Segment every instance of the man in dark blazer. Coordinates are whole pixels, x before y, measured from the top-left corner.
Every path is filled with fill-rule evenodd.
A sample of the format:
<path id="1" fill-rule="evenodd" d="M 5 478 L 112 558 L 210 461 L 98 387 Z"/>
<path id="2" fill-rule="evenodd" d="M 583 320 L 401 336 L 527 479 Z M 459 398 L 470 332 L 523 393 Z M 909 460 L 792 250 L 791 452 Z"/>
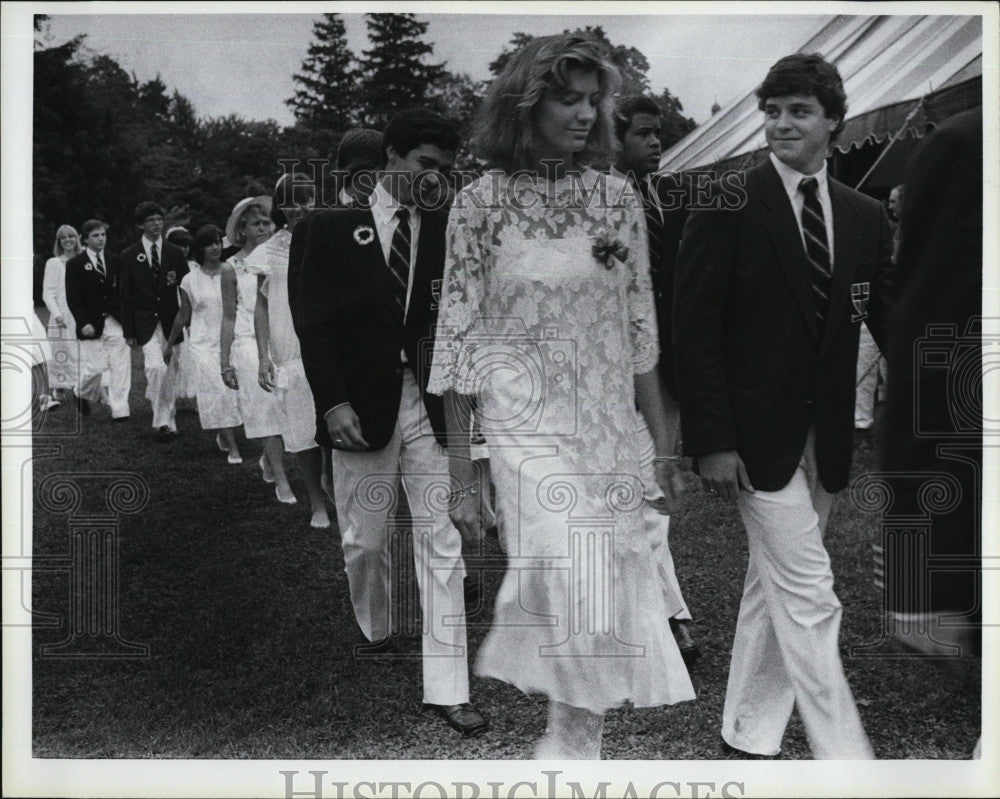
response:
<path id="1" fill-rule="evenodd" d="M 120 263 L 116 256 L 106 252 L 107 224 L 91 218 L 81 226 L 81 239 L 85 249 L 67 261 L 66 269 L 66 294 L 67 304 L 76 322 L 76 335 L 80 343 L 80 374 L 74 392 L 82 415 L 89 415 L 90 403 L 100 399 L 102 372 L 109 370 L 108 400 L 113 421 L 128 419 L 130 414 L 128 399 L 131 383 L 131 355 L 123 333 L 119 295 Z"/>
<path id="2" fill-rule="evenodd" d="M 484 731 L 487 722 L 469 703 L 461 537 L 449 518 L 447 504 L 433 498 L 449 494 L 449 468 L 443 448 L 445 429 L 442 399 L 426 394 L 427 358 L 436 322 L 444 260 L 447 211 L 423 208 L 416 175 L 437 175 L 449 171 L 459 140 L 454 125 L 433 112 L 418 109 L 398 113 L 385 129 L 386 168 L 367 205 L 316 213 L 310 222 L 298 289 L 298 329 L 303 361 L 314 398 L 318 421 L 317 442 L 333 448 L 333 473 L 337 476 L 336 505 L 353 608 L 362 631 L 377 652 L 391 646 L 391 565 L 388 514 L 400 476 L 413 518 L 413 548 L 423 616 L 423 701 L 466 735 Z"/>
<path id="3" fill-rule="evenodd" d="M 687 204 L 681 176 L 672 174 L 657 175 L 661 151 L 660 137 L 662 132 L 660 109 L 652 98 L 641 95 L 630 95 L 617 100 L 614 120 L 615 132 L 620 148 L 611 173 L 628 181 L 640 197 L 646 216 L 651 277 L 656 305 L 660 352 L 659 370 L 665 386 L 664 396 L 675 437 L 679 421 L 670 326 L 675 263 L 683 226 L 687 216 Z M 641 450 L 647 454 L 643 466 L 647 502 L 646 521 L 654 549 L 660 560 L 659 567 L 664 583 L 664 592 L 677 610 L 670 620 L 670 625 L 685 663 L 690 667 L 701 654 L 690 629 L 692 618 L 678 581 L 669 544 L 669 517 L 664 509 L 665 498 L 653 475 L 653 446 L 644 419 L 637 412 L 636 423 L 642 441 Z"/>
<path id="4" fill-rule="evenodd" d="M 374 185 L 374 178 L 384 166 L 384 137 L 382 133 L 372 129 L 359 128 L 346 131 L 337 150 L 336 165 L 337 173 L 343 182 L 338 181 L 336 201 L 331 206 L 337 208 L 347 208 L 357 201 L 366 199 Z M 304 254 L 310 221 L 318 211 L 312 211 L 295 227 L 290 245 L 289 256 L 288 295 L 293 324 L 297 328 L 297 301 L 301 262 Z M 371 181 L 361 179 L 353 180 L 362 171 Z"/>
<path id="5" fill-rule="evenodd" d="M 147 385 L 146 396 L 151 402 L 153 413 L 152 425 L 162 439 L 173 438 L 177 432 L 175 417 L 176 365 L 172 368 L 164 361 L 163 352 L 179 307 L 178 285 L 189 270 L 183 250 L 162 238 L 164 215 L 163 209 L 157 203 L 146 201 L 137 206 L 133 219 L 142 231 L 141 239 L 121 253 L 121 297 L 123 328 L 128 346 L 141 348 Z"/>
<path id="6" fill-rule="evenodd" d="M 891 227 L 882 205 L 827 176 L 826 163 L 830 143 L 843 126 L 847 102 L 837 68 L 818 55 L 795 54 L 775 63 L 757 92 L 771 156 L 745 174 L 745 196 L 738 206 L 691 213 L 683 234 L 675 279 L 673 332 L 685 454 L 692 456 L 706 488 L 737 503 L 747 532 L 750 556 L 734 644 L 723 719 L 723 748 L 730 755 L 775 757 L 793 707 L 797 707 L 816 758 L 864 759 L 873 756 L 841 664 L 838 643 L 841 609 L 823 536 L 834 494 L 847 486 L 852 449 L 855 376 L 860 323 L 866 321 L 878 342 L 884 333 L 888 309 Z"/>
<path id="7" fill-rule="evenodd" d="M 886 352 L 891 372 L 881 443 L 882 464 L 893 490 L 892 517 L 924 520 L 902 530 L 888 524 L 884 568 L 889 630 L 909 648 L 930 655 L 975 654 L 981 652 L 982 593 L 981 584 L 983 468 L 983 123 L 982 108 L 954 115 L 933 132 L 911 158 L 902 215 L 895 280 L 897 298 Z M 934 486 L 946 488 L 943 501 L 928 499 Z M 926 537 L 924 547 L 915 546 L 915 537 Z"/>

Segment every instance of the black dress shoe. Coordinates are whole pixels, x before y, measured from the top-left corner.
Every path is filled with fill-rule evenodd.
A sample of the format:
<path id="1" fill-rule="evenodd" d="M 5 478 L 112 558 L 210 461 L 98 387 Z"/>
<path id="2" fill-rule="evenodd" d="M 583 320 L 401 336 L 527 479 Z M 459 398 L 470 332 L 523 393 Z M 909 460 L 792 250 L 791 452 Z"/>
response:
<path id="1" fill-rule="evenodd" d="M 90 416 L 91 409 L 89 401 L 81 397 L 75 396 L 77 408 L 81 416 Z"/>
<path id="2" fill-rule="evenodd" d="M 424 708 L 432 710 L 442 717 L 450 726 L 467 736 L 476 735 L 486 731 L 489 727 L 487 720 L 468 703 L 448 706 L 424 703 Z"/>
<path id="3" fill-rule="evenodd" d="M 766 755 L 751 753 L 732 746 L 722 738 L 720 747 L 722 754 L 726 759 L 747 760 L 770 759 L 777 759 L 777 755 Z"/>
<path id="4" fill-rule="evenodd" d="M 670 625 L 682 657 L 686 665 L 690 667 L 701 655 L 700 649 L 695 642 L 690 632 L 690 627 L 688 622 L 674 619 L 670 619 Z"/>
<path id="5" fill-rule="evenodd" d="M 160 441 L 168 441 L 174 439 L 178 435 L 177 431 L 170 428 L 164 425 L 159 428 L 157 432 L 157 436 Z"/>

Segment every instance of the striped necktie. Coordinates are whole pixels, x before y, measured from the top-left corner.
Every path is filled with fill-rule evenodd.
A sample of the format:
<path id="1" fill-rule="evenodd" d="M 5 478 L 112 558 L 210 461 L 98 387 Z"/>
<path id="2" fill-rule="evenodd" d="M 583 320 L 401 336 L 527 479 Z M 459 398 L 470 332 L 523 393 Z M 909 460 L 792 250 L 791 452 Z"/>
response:
<path id="1" fill-rule="evenodd" d="M 151 243 L 151 266 L 154 277 L 158 277 L 160 269 L 160 259 L 158 249 L 156 242 Z"/>
<path id="2" fill-rule="evenodd" d="M 832 267 L 823 210 L 817 195 L 818 181 L 814 176 L 801 180 L 799 187 L 804 197 L 801 219 L 801 223 L 804 236 L 806 253 L 811 266 L 812 286 L 820 335 L 822 335 L 829 307 L 829 301 Z"/>
<path id="3" fill-rule="evenodd" d="M 102 280 L 106 278 L 106 268 L 102 256 L 102 255 L 99 251 L 96 255 L 97 261 L 97 270 L 101 276 Z"/>
<path id="4" fill-rule="evenodd" d="M 406 295 L 410 270 L 411 246 L 411 237 L 408 208 L 400 208 L 395 212 L 398 219 L 398 224 L 392 238 L 388 262 L 388 266 L 396 281 L 396 287 L 395 298 L 401 310 L 405 314 Z"/>
<path id="5" fill-rule="evenodd" d="M 661 257 L 664 228 L 660 210 L 652 190 L 651 181 L 643 180 L 638 184 L 646 218 L 649 246 L 649 257 L 654 284 L 657 275 Z"/>

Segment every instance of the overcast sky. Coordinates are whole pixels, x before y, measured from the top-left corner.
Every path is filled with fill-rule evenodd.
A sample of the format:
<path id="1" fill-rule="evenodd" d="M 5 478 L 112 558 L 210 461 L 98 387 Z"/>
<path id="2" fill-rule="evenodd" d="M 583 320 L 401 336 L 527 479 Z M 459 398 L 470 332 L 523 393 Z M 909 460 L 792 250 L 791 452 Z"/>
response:
<path id="1" fill-rule="evenodd" d="M 708 118 L 713 101 L 726 102 L 756 85 L 776 59 L 797 49 L 830 16 L 808 15 L 688 15 L 664 14 L 568 15 L 418 13 L 417 17 L 430 23 L 425 40 L 434 44 L 435 60 L 447 62 L 448 69 L 480 79 L 488 77 L 488 66 L 516 30 L 539 35 L 588 24 L 603 26 L 612 43 L 636 46 L 650 61 L 649 79 L 656 94 L 666 87 L 683 102 L 685 113 L 700 122 Z M 284 101 L 294 93 L 293 75 L 300 67 L 311 39 L 312 25 L 323 9 L 317 6 L 314 13 L 145 15 L 141 14 L 51 14 L 52 43 L 60 43 L 79 33 L 86 33 L 88 47 L 110 55 L 144 81 L 158 74 L 171 90 L 175 88 L 190 99 L 201 116 L 215 116 L 236 113 L 250 119 L 274 119 L 284 126 L 294 121 Z M 350 47 L 357 53 L 368 47 L 363 14 L 343 14 Z M 604 11 L 615 6 L 609 3 L 594 9 Z M 524 12 L 539 6 L 525 3 Z M 132 3 L 118 6 L 133 11 Z M 302 11 L 302 4 L 288 6 Z"/>

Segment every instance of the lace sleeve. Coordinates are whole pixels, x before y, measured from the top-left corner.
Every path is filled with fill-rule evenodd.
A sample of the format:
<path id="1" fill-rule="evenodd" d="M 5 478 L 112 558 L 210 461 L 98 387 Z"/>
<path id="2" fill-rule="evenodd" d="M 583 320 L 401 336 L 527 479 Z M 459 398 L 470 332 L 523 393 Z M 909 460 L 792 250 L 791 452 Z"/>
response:
<path id="1" fill-rule="evenodd" d="M 629 318 L 629 330 L 633 361 L 633 373 L 642 374 L 654 369 L 659 359 L 658 331 L 650 270 L 648 237 L 644 213 L 637 197 L 633 194 L 626 198 L 623 223 L 625 243 L 628 248 L 627 266 L 629 275 L 626 296 Z"/>
<path id="2" fill-rule="evenodd" d="M 462 394 L 473 394 L 477 392 L 475 375 L 472 366 L 476 346 L 475 331 L 481 324 L 486 260 L 489 255 L 486 213 L 467 199 L 462 202 L 457 202 L 450 212 L 446 236 L 446 249 L 441 303 L 432 358 L 432 365 L 427 392 L 441 394 L 450 389 Z"/>

